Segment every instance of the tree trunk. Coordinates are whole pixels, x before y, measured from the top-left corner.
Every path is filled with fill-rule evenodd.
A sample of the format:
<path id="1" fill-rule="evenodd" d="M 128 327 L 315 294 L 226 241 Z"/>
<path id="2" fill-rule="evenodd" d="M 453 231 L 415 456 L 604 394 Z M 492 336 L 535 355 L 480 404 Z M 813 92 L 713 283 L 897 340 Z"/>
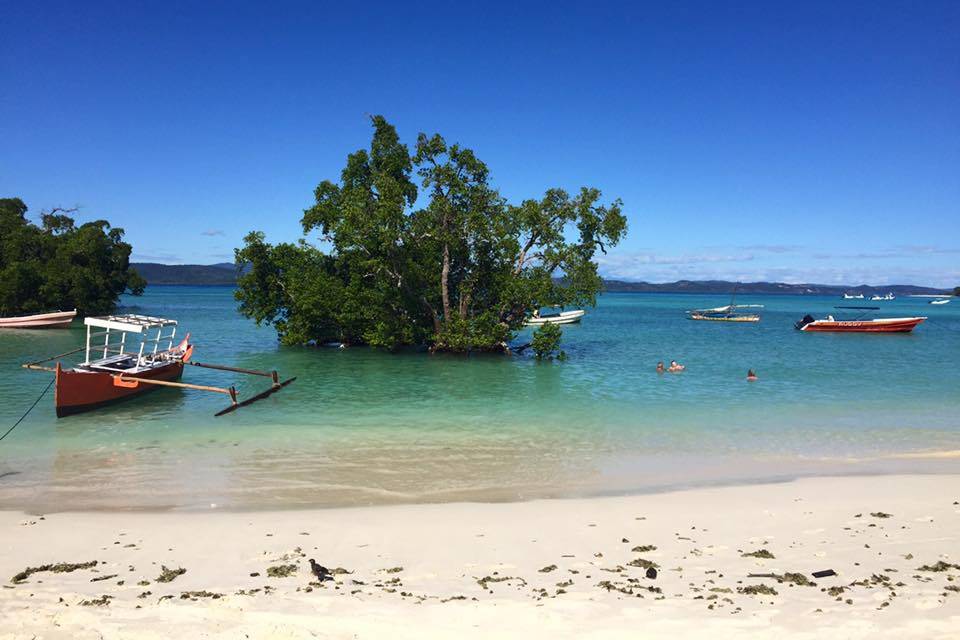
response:
<path id="1" fill-rule="evenodd" d="M 443 253 L 443 262 L 441 278 L 442 299 L 444 322 L 448 322 L 451 318 L 451 311 L 449 291 L 449 285 L 450 259 L 449 244 L 445 243 Z"/>

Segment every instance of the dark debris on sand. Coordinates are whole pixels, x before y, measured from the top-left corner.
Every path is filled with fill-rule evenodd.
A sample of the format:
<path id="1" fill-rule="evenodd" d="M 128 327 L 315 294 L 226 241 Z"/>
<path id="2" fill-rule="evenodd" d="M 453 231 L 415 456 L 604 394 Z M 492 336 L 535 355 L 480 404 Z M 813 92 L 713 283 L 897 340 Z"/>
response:
<path id="1" fill-rule="evenodd" d="M 171 582 L 177 577 L 187 572 L 185 568 L 170 569 L 163 565 L 161 565 L 161 573 L 155 580 L 156 582 L 163 583 L 167 583 Z"/>
<path id="2" fill-rule="evenodd" d="M 268 567 L 266 572 L 267 577 L 276 578 L 284 578 L 292 576 L 296 574 L 298 568 L 296 564 L 285 564 L 283 565 L 279 565 Z"/>
<path id="3" fill-rule="evenodd" d="M 89 569 L 97 566 L 98 561 L 94 561 L 75 563 L 62 563 L 42 565 L 38 567 L 29 567 L 14 576 L 11 580 L 12 583 L 19 584 L 25 581 L 32 574 L 41 572 L 68 573 L 78 570 Z"/>
<path id="4" fill-rule="evenodd" d="M 762 583 L 758 585 L 750 585 L 738 588 L 738 592 L 749 595 L 768 595 L 775 596 L 779 593 L 773 588 Z"/>

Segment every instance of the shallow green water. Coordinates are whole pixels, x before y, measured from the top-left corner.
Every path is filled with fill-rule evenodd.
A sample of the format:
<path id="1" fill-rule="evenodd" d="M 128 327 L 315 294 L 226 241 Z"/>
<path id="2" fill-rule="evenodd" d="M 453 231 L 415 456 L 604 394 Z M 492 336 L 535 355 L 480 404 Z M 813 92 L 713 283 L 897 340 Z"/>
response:
<path id="1" fill-rule="evenodd" d="M 177 318 L 194 339 L 196 360 L 278 371 L 299 380 L 271 398 L 219 419 L 212 415 L 225 404 L 223 396 L 168 389 L 92 413 L 56 420 L 51 392 L 0 447 L 0 506 L 32 509 L 202 507 L 256 508 L 427 500 L 501 499 L 643 490 L 694 484 L 775 479 L 805 474 L 959 470 L 960 458 L 890 458 L 904 452 L 960 450 L 960 301 L 937 307 L 917 298 L 879 303 L 885 316 L 928 315 L 931 319 L 909 335 L 819 335 L 796 332 L 791 324 L 806 312 L 822 316 L 842 299 L 776 296 L 741 297 L 737 302 L 765 304 L 761 323 L 750 325 L 688 321 L 683 310 L 727 303 L 722 297 L 652 294 L 607 294 L 580 324 L 564 328 L 565 363 L 538 363 L 532 357 L 396 355 L 359 348 L 348 350 L 280 347 L 271 328 L 259 328 L 236 313 L 231 289 L 214 287 L 151 287 L 143 297 L 124 299 L 124 311 Z M 48 375 L 19 369 L 20 362 L 68 350 L 83 343 L 83 328 L 64 331 L 0 332 L 0 432 L 13 423 L 47 384 Z M 184 381 L 223 386 L 239 381 L 241 395 L 257 391 L 263 380 L 189 368 Z M 688 368 L 682 375 L 656 375 L 656 361 L 681 360 Z M 757 371 L 761 380 L 751 384 L 744 380 L 748 367 Z"/>

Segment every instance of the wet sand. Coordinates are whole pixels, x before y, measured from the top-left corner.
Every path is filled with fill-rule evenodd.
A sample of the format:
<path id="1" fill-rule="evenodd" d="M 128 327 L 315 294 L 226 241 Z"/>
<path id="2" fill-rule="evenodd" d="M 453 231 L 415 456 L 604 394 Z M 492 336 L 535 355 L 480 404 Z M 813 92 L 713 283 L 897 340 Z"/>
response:
<path id="1" fill-rule="evenodd" d="M 960 475 L 809 478 L 787 483 L 701 489 L 646 495 L 488 504 L 458 503 L 305 510 L 230 512 L 69 512 L 41 515 L 0 512 L 0 638 L 237 638 L 246 634 L 254 638 L 478 638 L 489 637 L 600 638 L 655 637 L 688 638 L 957 638 L 960 627 Z M 309 571 L 311 557 L 330 572 L 319 579 Z M 837 574 L 818 578 L 812 573 L 826 570 Z"/>

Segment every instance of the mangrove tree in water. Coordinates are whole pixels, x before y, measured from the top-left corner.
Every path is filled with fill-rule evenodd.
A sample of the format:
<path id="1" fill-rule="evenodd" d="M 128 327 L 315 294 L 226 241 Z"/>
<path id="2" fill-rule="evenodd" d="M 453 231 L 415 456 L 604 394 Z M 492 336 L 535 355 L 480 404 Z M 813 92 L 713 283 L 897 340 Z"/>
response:
<path id="1" fill-rule="evenodd" d="M 131 246 L 122 240 L 124 230 L 112 227 L 106 220 L 98 220 L 77 226 L 69 215 L 73 210 L 57 209 L 41 214 L 39 226 L 26 219 L 27 207 L 20 198 L 1 198 L 0 203 L 0 316 L 6 316 L 76 309 L 82 315 L 106 314 L 114 310 L 121 294 L 128 290 L 139 295 L 147 284 L 129 264 Z"/>
<path id="2" fill-rule="evenodd" d="M 583 188 L 573 196 L 561 189 L 549 189 L 542 198 L 510 204 L 491 186 L 488 167 L 469 149 L 445 141 L 441 136 L 420 134 L 412 154 L 383 116 L 372 117 L 374 132 L 370 147 L 349 155 L 338 183 L 323 180 L 314 191 L 315 203 L 302 214 L 303 235 L 318 234 L 320 246 L 308 242 L 269 244 L 261 232 L 248 233 L 243 247 L 236 250 L 236 263 L 243 266 L 236 294 L 242 313 L 260 323 L 272 323 L 285 344 L 303 344 L 333 341 L 393 348 L 405 345 L 424 345 L 442 351 L 503 350 L 531 311 L 547 306 L 582 306 L 594 304 L 601 287 L 595 255 L 620 242 L 627 228 L 619 199 L 604 206 L 598 189 Z"/>

